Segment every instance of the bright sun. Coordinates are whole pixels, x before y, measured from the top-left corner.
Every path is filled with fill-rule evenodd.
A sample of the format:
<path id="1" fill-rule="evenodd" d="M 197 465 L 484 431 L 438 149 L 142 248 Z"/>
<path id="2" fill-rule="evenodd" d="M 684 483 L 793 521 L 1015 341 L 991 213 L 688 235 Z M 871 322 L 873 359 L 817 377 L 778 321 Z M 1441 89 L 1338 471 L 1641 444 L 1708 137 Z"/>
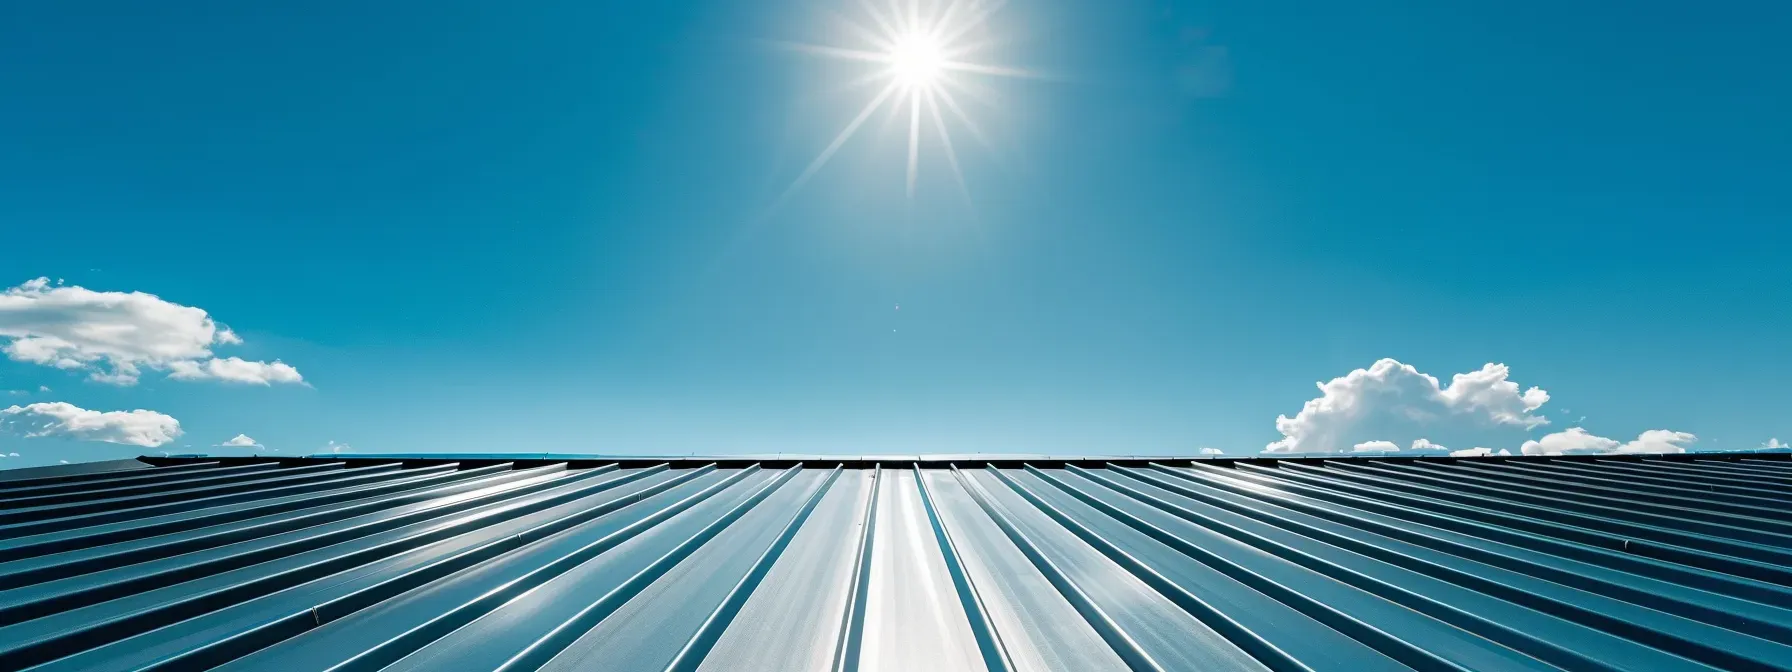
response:
<path id="1" fill-rule="evenodd" d="M 889 55 L 892 72 L 896 79 L 909 89 L 932 86 L 946 58 L 943 50 L 931 34 L 917 30 L 902 37 L 894 43 Z"/>
<path id="2" fill-rule="evenodd" d="M 976 80 L 980 77 L 1033 77 L 1030 71 L 978 62 L 977 55 L 998 43 L 982 30 L 990 17 L 1003 6 L 1005 0 L 889 0 L 887 13 L 870 0 L 859 1 L 868 25 L 836 14 L 840 26 L 860 44 L 851 47 L 797 43 L 782 43 L 792 49 L 829 58 L 873 64 L 881 68 L 864 81 L 882 83 L 882 87 L 779 197 L 780 202 L 798 189 L 834 155 L 877 110 L 889 104 L 908 111 L 907 194 L 914 196 L 924 122 L 930 121 L 946 162 L 962 189 L 964 180 L 942 108 L 975 138 L 988 142 L 959 101 L 959 95 L 986 102 L 992 99 L 991 90 Z"/>

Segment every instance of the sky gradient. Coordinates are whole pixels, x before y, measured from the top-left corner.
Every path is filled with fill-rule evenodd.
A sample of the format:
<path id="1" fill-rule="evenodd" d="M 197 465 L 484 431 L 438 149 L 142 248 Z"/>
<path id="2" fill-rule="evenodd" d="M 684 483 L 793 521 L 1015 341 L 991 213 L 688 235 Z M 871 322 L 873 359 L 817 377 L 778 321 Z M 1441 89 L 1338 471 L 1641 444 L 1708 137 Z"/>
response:
<path id="1" fill-rule="evenodd" d="M 143 293 L 204 312 L 217 328 L 179 354 L 143 354 L 132 386 L 92 346 L 69 345 L 78 367 L 20 352 L 77 319 L 22 299 L 0 307 L 0 400 L 3 467 L 209 450 L 417 452 L 1194 454 L 1205 447 L 1251 455 L 1288 438 L 1276 416 L 1314 425 L 1330 451 L 1379 440 L 1512 450 L 1573 427 L 1620 444 L 1654 430 L 1697 435 L 1696 449 L 1750 449 L 1792 434 L 1792 123 L 1792 8 L 1783 3 L 1423 2 L 1377 0 L 1332 8 L 1289 2 L 1010 2 L 978 28 L 979 58 L 1036 75 L 983 80 L 953 138 L 964 181 L 955 180 L 937 136 L 921 137 L 913 194 L 905 187 L 906 117 L 879 112 L 800 188 L 780 197 L 876 90 L 853 81 L 873 69 L 780 46 L 847 39 L 832 15 L 856 16 L 857 3 L 777 0 L 497 5 L 451 1 L 422 3 L 30 3 L 0 18 L 0 287 Z M 142 409 L 178 419 L 179 434 L 155 446 L 81 439 L 48 403 L 101 412 Z M 1367 399 L 1359 416 L 1300 415 L 1334 378 L 1340 399 Z M 1484 397 L 1444 396 L 1455 374 L 1480 372 L 1504 364 Z M 80 305 L 80 319 L 115 319 L 106 299 Z M 233 366 L 293 366 L 303 383 Z M 262 448 L 214 448 L 241 433 Z M 1525 409 L 1528 388 L 1544 389 L 1548 402 Z"/>

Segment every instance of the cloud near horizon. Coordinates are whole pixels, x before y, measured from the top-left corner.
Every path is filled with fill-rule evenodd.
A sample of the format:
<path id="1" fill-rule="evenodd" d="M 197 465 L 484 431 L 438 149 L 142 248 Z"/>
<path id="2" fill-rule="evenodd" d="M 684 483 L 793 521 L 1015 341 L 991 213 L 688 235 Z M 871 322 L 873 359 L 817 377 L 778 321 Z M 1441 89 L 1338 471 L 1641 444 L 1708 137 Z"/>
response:
<path id="1" fill-rule="evenodd" d="M 29 438 L 59 437 L 153 448 L 169 443 L 182 434 L 179 421 L 168 415 L 143 409 L 105 412 L 83 409 L 65 402 L 40 402 L 24 406 L 15 405 L 0 411 L 0 429 Z"/>
<path id="2" fill-rule="evenodd" d="M 213 447 L 262 448 L 266 447 L 245 434 L 240 434 Z"/>
<path id="3" fill-rule="evenodd" d="M 1496 452 L 1494 449 L 1483 447 L 1472 448 L 1450 451 L 1450 456 L 1455 457 L 1481 457 L 1498 455 L 1499 456 L 1509 456 L 1513 454 L 1509 449 L 1500 449 Z"/>
<path id="4" fill-rule="evenodd" d="M 1594 435 L 1579 427 L 1573 427 L 1561 432 L 1549 434 L 1537 440 L 1526 441 L 1520 451 L 1526 455 L 1592 454 L 1655 454 L 1687 452 L 1687 447 L 1699 440 L 1691 433 L 1666 430 L 1649 430 L 1640 434 L 1636 440 L 1624 442 Z"/>
<path id="5" fill-rule="evenodd" d="M 1459 436 L 1485 433 L 1494 430 L 1529 432 L 1550 423 L 1539 411 L 1551 398 L 1541 387 L 1520 388 L 1504 364 L 1488 363 L 1475 371 L 1454 375 L 1446 387 L 1437 378 L 1391 358 L 1383 358 L 1371 366 L 1319 384 L 1320 396 L 1306 402 L 1296 417 L 1278 416 L 1275 426 L 1284 438 L 1266 445 L 1265 454 L 1320 454 L 1401 452 L 1400 445 L 1389 439 L 1412 437 L 1409 451 L 1416 453 L 1445 453 L 1458 457 L 1514 454 L 1538 455 L 1588 453 L 1681 453 L 1698 440 L 1694 434 L 1661 429 L 1645 431 L 1629 443 L 1595 435 L 1578 426 L 1525 441 L 1516 449 L 1478 447 L 1454 451 L 1430 440 L 1428 436 Z"/>
<path id="6" fill-rule="evenodd" d="M 243 344 L 243 339 L 227 327 L 217 324 L 204 309 L 173 303 L 143 292 L 94 291 L 78 286 L 54 285 L 43 276 L 0 292 L 0 339 L 11 339 L 0 348 L 10 359 L 72 371 L 86 371 L 91 381 L 123 386 L 136 385 L 144 369 L 170 372 L 170 378 L 178 380 L 212 380 L 230 383 L 269 385 L 275 383 L 304 384 L 296 368 L 279 361 L 269 362 L 246 361 L 238 357 L 217 358 L 212 347 Z"/>
<path id="7" fill-rule="evenodd" d="M 1508 379 L 1509 369 L 1503 364 L 1489 363 L 1477 371 L 1455 375 L 1448 386 L 1441 386 L 1438 379 L 1391 358 L 1383 358 L 1367 369 L 1358 369 L 1328 382 L 1316 383 L 1322 395 L 1307 402 L 1295 417 L 1278 416 L 1276 426 L 1283 438 L 1266 446 L 1265 453 L 1327 453 L 1354 450 L 1399 450 L 1384 436 L 1373 435 L 1393 425 L 1419 430 L 1429 426 L 1506 426 L 1529 429 L 1548 424 L 1548 419 L 1532 413 L 1549 401 L 1549 393 L 1535 386 L 1521 392 L 1520 385 Z M 1392 445 L 1367 448 L 1358 445 L 1378 441 Z"/>

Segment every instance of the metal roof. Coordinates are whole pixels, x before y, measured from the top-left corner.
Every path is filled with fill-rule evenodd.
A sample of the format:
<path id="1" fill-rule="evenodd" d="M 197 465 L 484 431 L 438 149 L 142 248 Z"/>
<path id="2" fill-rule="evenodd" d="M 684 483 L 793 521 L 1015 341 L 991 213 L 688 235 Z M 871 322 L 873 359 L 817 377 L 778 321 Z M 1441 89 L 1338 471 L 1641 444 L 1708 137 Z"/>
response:
<path id="1" fill-rule="evenodd" d="M 793 670 L 1792 670 L 1792 463 L 1782 455 L 1715 455 L 1632 458 L 1192 460 L 1022 458 L 674 459 L 480 455 L 471 457 L 141 458 L 149 467 L 0 479 L 0 669 L 111 670 Z"/>

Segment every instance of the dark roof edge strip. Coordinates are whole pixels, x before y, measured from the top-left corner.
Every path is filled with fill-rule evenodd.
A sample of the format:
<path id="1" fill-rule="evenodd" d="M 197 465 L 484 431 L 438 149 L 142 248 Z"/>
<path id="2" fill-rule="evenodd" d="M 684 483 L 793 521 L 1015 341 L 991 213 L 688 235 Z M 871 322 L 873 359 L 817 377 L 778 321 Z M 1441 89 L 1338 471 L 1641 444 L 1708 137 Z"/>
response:
<path id="1" fill-rule="evenodd" d="M 569 453 L 446 453 L 320 454 L 288 457 L 199 455 L 143 456 L 139 460 L 162 467 L 209 460 L 227 465 L 276 461 L 292 466 L 332 461 L 398 463 L 411 467 L 457 462 L 469 468 L 511 462 L 522 468 L 551 463 L 567 463 L 571 466 L 613 464 L 626 467 L 668 464 L 675 468 L 714 465 L 722 468 L 755 465 L 770 467 L 804 466 L 813 467 L 843 466 L 851 468 L 926 466 L 958 466 L 962 468 L 1111 464 L 1145 466 L 1154 463 L 1182 466 L 1193 463 L 1228 465 L 1239 463 L 1272 467 L 1281 462 L 1319 465 L 1333 460 L 1348 463 L 1450 463 L 1458 461 L 1531 463 L 1656 462 L 1730 461 L 1751 460 L 1783 462 L 1792 465 L 1792 452 L 1736 451 L 1638 455 L 1581 455 L 1464 457 L 1375 455 L 1371 456 L 1326 455 L 1286 456 L 1208 456 L 973 454 L 867 455 L 768 454 L 694 456 L 613 455 Z"/>

